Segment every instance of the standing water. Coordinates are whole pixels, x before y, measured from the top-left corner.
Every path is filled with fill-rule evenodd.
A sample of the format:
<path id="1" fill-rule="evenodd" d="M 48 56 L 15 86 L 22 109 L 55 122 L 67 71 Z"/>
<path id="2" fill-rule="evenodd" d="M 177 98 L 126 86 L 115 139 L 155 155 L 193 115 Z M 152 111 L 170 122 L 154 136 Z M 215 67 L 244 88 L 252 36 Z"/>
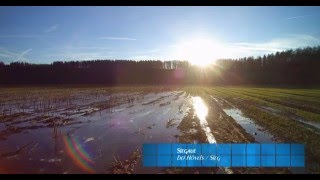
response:
<path id="1" fill-rule="evenodd" d="M 200 121 L 200 125 L 204 132 L 205 132 L 207 139 L 209 143 L 216 143 L 216 141 L 209 127 L 208 128 L 208 123 L 206 119 L 206 117 L 208 113 L 208 109 L 207 107 L 201 98 L 197 96 L 198 97 L 193 97 L 193 106 L 195 110 L 195 112 Z"/>
<path id="2" fill-rule="evenodd" d="M 218 99 L 212 96 L 211 97 L 214 101 L 218 103 L 219 106 L 223 109 L 224 113 L 225 113 L 236 121 L 236 123 L 240 125 L 246 132 L 255 136 L 253 136 L 256 142 L 265 143 L 272 143 L 274 142 L 274 138 L 272 134 L 271 134 L 265 130 L 263 130 L 263 128 L 257 124 L 251 119 L 244 116 L 241 110 L 237 108 L 229 102 L 223 99 Z M 228 104 L 228 105 L 232 107 L 233 108 L 223 108 L 223 106 L 220 101 L 221 101 Z"/>

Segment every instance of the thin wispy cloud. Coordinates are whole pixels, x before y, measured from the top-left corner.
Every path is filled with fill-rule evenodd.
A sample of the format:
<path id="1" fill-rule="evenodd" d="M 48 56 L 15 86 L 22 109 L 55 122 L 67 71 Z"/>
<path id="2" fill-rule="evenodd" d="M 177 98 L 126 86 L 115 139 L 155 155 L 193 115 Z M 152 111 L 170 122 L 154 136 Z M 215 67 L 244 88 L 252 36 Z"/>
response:
<path id="1" fill-rule="evenodd" d="M 249 42 L 233 43 L 229 45 L 229 46 L 233 48 L 238 48 L 238 50 L 244 50 L 260 52 L 266 52 L 270 53 L 274 52 L 281 51 L 284 49 L 280 47 L 282 45 L 269 41 L 271 42 L 259 43 L 247 43 Z"/>
<path id="2" fill-rule="evenodd" d="M 146 55 L 141 55 L 139 56 L 134 56 L 129 58 L 129 59 L 136 60 L 149 59 L 151 58 Z"/>
<path id="3" fill-rule="evenodd" d="M 47 33 L 52 32 L 57 30 L 59 26 L 58 24 L 54 24 L 56 25 L 51 26 L 44 31 L 45 32 Z"/>
<path id="4" fill-rule="evenodd" d="M 100 46 L 102 47 L 96 46 L 67 46 L 64 48 L 69 49 L 78 49 L 83 50 L 81 49 L 92 50 L 106 50 L 111 49 L 110 47 L 106 47 Z"/>
<path id="5" fill-rule="evenodd" d="M 160 52 L 162 50 L 158 48 L 153 48 L 155 49 L 146 49 L 143 51 L 125 51 L 129 54 L 136 54 L 134 55 L 139 54 L 152 55 Z"/>
<path id="6" fill-rule="evenodd" d="M 161 59 L 162 60 L 166 60 L 165 55 L 168 53 L 162 50 L 164 49 L 156 48 L 152 48 L 154 49 L 147 49 L 143 51 L 136 51 L 128 52 L 127 54 L 131 55 L 121 59 L 139 60 L 147 60 L 145 59 L 152 60 L 157 60 Z"/>
<path id="7" fill-rule="evenodd" d="M 24 51 L 20 52 L 17 52 L 11 51 L 5 48 L 0 47 L 0 57 L 3 57 L 4 62 L 7 63 L 13 62 L 16 61 L 29 61 L 29 59 L 25 57 L 28 54 L 32 51 L 32 49 L 28 49 Z"/>
<path id="8" fill-rule="evenodd" d="M 131 41 L 135 41 L 136 39 L 135 38 L 121 37 L 114 37 L 104 36 L 106 37 L 101 37 L 98 39 L 109 40 L 118 40 Z"/>
<path id="9" fill-rule="evenodd" d="M 229 43 L 219 42 L 219 48 L 221 52 L 226 52 L 221 54 L 221 55 L 217 57 L 219 59 L 232 58 L 232 59 L 252 56 L 256 57 L 287 50 L 292 49 L 302 48 L 310 46 L 311 47 L 320 45 L 320 39 L 312 35 L 304 34 L 288 34 L 284 36 L 272 39 L 268 41 L 260 42 L 239 42 Z M 172 58 L 181 59 L 186 58 L 178 56 L 177 58 L 173 52 Z M 169 47 L 173 49 L 178 48 L 178 45 L 170 45 Z"/>
<path id="10" fill-rule="evenodd" d="M 289 17 L 285 18 L 286 20 L 290 20 L 302 18 L 313 16 L 314 15 L 308 14 L 310 15 L 304 15 Z"/>
<path id="11" fill-rule="evenodd" d="M 152 49 L 143 51 L 136 51 L 130 53 L 134 54 L 150 54 L 157 53 L 162 49 L 156 48 Z"/>
<path id="12" fill-rule="evenodd" d="M 3 53 L 0 53 L 0 57 L 10 58 L 11 56 L 11 55 Z"/>
<path id="13" fill-rule="evenodd" d="M 303 48 L 303 47 L 320 45 L 320 39 L 315 37 L 315 36 L 304 34 L 289 34 L 285 36 L 285 37 L 273 39 L 269 41 L 257 43 L 243 42 L 226 44 L 226 48 L 229 53 L 230 51 L 230 56 L 232 56 L 231 58 L 245 57 L 250 56 L 255 56 L 267 54 L 284 51 L 290 49 Z"/>
<path id="14" fill-rule="evenodd" d="M 16 56 L 16 53 L 10 51 L 5 48 L 0 47 L 0 50 L 1 56 L 8 57 Z"/>
<path id="15" fill-rule="evenodd" d="M 19 56 L 17 60 L 20 60 L 26 55 L 32 51 L 32 49 L 28 49 L 28 50 L 23 51 Z"/>
<path id="16" fill-rule="evenodd" d="M 141 60 L 173 60 L 169 58 L 168 58 L 161 56 L 163 57 L 156 56 L 144 55 L 141 55 L 137 56 L 131 56 L 126 58 L 122 58 L 125 59 L 138 61 Z"/>
<path id="17" fill-rule="evenodd" d="M 104 59 L 110 59 L 114 57 L 105 53 L 97 52 L 85 52 L 81 53 L 77 52 L 62 52 L 58 54 L 47 54 L 44 56 L 51 59 L 66 60 L 79 60 L 79 61 L 83 60 L 87 60 Z"/>

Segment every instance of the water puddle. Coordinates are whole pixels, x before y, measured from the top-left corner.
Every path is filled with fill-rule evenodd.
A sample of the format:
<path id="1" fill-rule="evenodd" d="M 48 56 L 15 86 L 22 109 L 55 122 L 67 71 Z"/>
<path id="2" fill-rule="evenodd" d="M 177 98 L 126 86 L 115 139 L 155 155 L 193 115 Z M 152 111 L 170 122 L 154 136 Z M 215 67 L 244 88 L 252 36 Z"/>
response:
<path id="1" fill-rule="evenodd" d="M 193 106 L 195 110 L 195 113 L 198 118 L 200 121 L 200 125 L 202 129 L 205 133 L 208 141 L 210 143 L 216 143 L 216 141 L 212 133 L 210 127 L 209 129 L 208 123 L 206 119 L 206 118 L 208 114 L 208 109 L 207 107 L 201 98 L 197 96 L 192 98 L 193 102 Z"/>
<path id="2" fill-rule="evenodd" d="M 251 134 L 251 136 L 253 136 L 256 142 L 264 142 L 262 143 L 274 142 L 274 137 L 260 126 L 255 123 L 254 121 L 249 118 L 245 117 L 241 111 L 241 110 L 235 107 L 229 102 L 223 99 L 218 99 L 212 96 L 211 96 L 213 100 L 217 102 L 217 103 L 223 110 L 227 115 L 231 117 L 249 134 Z M 227 106 L 229 108 L 222 108 L 224 107 L 221 103 L 229 105 Z"/>
<path id="3" fill-rule="evenodd" d="M 62 107 L 62 111 L 57 111 L 58 108 L 49 110 L 45 113 L 35 112 L 19 117 L 15 117 L 12 120 L 0 122 L 0 170 L 7 173 L 110 173 L 108 169 L 117 156 L 118 162 L 129 156 L 137 147 L 141 147 L 142 143 L 148 143 L 179 142 L 177 136 L 181 133 L 177 128 L 181 120 L 185 117 L 189 110 L 190 106 L 189 102 L 190 98 L 186 98 L 186 93 L 181 91 L 164 92 L 143 94 L 132 93 L 122 94 L 114 94 L 103 97 L 99 102 L 99 96 L 90 101 L 82 100 L 87 98 L 85 94 L 77 95 L 72 102 L 75 106 L 69 106 L 66 102 Z M 141 161 L 135 166 L 134 173 L 143 173 L 150 172 L 150 169 L 143 168 Z M 1 140 L 1 134 L 7 135 Z M 115 106 L 109 107 L 113 102 Z M 136 94 L 133 99 L 131 94 Z"/>
<path id="4" fill-rule="evenodd" d="M 245 129 L 245 131 L 253 136 L 257 142 L 262 142 L 266 143 L 271 142 L 269 143 L 274 142 L 273 137 L 270 133 L 266 132 L 263 128 L 253 122 L 250 118 L 244 117 L 241 111 L 241 110 L 235 108 L 231 109 L 223 109 L 224 112 L 228 115 L 232 117 L 241 127 Z"/>
<path id="5" fill-rule="evenodd" d="M 309 121 L 307 121 L 303 118 L 298 116 L 292 116 L 291 118 L 299 122 L 313 127 L 317 129 L 318 130 L 320 130 L 320 123 L 313 122 Z"/>

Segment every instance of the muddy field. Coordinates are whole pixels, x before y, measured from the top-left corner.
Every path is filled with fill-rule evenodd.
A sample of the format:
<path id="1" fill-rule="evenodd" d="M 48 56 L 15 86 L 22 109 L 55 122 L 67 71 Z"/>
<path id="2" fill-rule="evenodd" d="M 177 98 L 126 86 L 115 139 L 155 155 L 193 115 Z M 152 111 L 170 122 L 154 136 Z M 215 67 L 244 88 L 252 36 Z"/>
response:
<path id="1" fill-rule="evenodd" d="M 266 88 L 225 87 L 120 87 L 92 87 L 88 88 L 78 87 L 65 87 L 55 88 L 51 87 L 0 88 L 0 173 L 320 173 L 320 89 L 288 89 Z M 186 143 L 271 142 L 304 143 L 306 148 L 306 168 L 301 168 L 197 168 L 142 168 L 141 148 L 143 143 L 165 143 L 177 142 Z"/>

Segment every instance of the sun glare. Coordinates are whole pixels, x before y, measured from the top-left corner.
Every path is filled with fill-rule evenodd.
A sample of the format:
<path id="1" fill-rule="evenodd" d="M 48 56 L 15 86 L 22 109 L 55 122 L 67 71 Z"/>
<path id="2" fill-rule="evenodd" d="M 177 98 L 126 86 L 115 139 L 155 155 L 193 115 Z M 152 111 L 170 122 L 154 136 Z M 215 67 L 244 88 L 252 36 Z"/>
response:
<path id="1" fill-rule="evenodd" d="M 225 55 L 226 55 L 226 52 L 223 47 L 222 44 L 217 41 L 216 41 L 209 39 L 193 39 L 186 41 L 176 45 L 176 48 L 175 57 L 177 57 L 188 60 L 191 64 L 201 66 L 199 67 L 204 67 L 215 62 L 216 59 L 221 58 Z"/>
<path id="2" fill-rule="evenodd" d="M 195 97 L 193 99 L 193 105 L 195 109 L 195 112 L 199 119 L 205 119 L 208 113 L 208 109 L 204 102 L 203 101 L 199 96 Z"/>

